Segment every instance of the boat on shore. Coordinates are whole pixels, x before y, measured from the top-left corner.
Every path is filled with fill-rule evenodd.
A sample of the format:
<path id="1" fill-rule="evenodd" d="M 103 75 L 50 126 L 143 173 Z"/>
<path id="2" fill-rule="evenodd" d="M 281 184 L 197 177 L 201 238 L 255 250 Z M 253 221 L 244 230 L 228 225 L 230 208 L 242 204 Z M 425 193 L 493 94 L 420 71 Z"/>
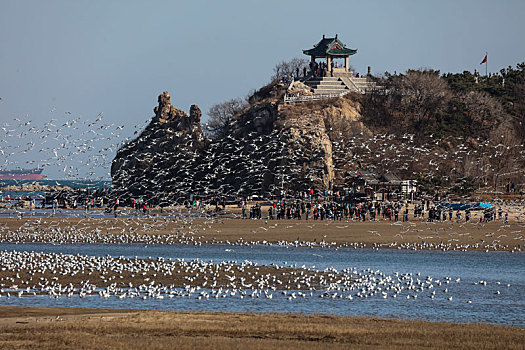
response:
<path id="1" fill-rule="evenodd" d="M 0 170 L 0 180 L 43 180 L 44 176 L 41 174 L 43 170 L 42 168 L 36 168 L 32 169 L 26 169 L 4 170 Z"/>

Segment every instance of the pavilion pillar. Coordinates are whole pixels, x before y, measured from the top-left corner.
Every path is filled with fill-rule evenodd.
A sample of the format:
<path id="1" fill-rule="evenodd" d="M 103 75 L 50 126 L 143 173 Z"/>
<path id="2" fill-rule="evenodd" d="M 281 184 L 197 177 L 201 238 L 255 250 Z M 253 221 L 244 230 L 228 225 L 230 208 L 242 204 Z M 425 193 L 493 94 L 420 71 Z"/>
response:
<path id="1" fill-rule="evenodd" d="M 348 72 L 349 70 L 349 56 L 346 56 L 345 59 L 345 72 Z"/>

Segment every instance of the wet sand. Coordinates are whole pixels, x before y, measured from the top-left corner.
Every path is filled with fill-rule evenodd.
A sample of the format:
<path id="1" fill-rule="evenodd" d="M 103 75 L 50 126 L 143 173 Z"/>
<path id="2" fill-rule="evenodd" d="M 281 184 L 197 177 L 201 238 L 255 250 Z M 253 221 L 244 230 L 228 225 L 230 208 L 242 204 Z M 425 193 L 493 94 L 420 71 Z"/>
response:
<path id="1" fill-rule="evenodd" d="M 368 318 L 274 314 L 248 314 L 230 313 L 89 309 L 22 307 L 0 307 L 0 348 L 19 349 L 35 348 L 40 349 L 69 349 L 73 348 L 122 349 L 144 348 L 165 349 L 257 349 L 264 348 L 287 349 L 340 349 L 344 348 L 397 349 L 437 348 L 458 349 L 522 349 L 525 342 L 525 329 L 521 328 L 471 324 L 458 324 L 438 322 L 391 320 Z"/>
<path id="2" fill-rule="evenodd" d="M 456 221 L 432 222 L 412 218 L 407 222 L 397 222 L 381 219 L 375 222 L 369 221 L 296 220 L 202 219 L 184 219 L 149 217 L 117 218 L 81 218 L 77 217 L 63 218 L 10 218 L 2 217 L 0 221 L 0 240 L 7 242 L 96 243 L 143 243 L 147 244 L 164 243 L 274 243 L 309 244 L 338 247 L 414 249 L 467 250 L 504 250 L 515 251 L 522 250 L 525 243 L 525 223 L 518 222 L 516 218 L 510 219 L 508 223 L 498 220 L 487 223 L 477 221 L 456 223 Z"/>
<path id="3" fill-rule="evenodd" d="M 94 289 L 106 288 L 108 294 L 134 296 L 148 295 L 145 291 L 163 287 L 162 292 L 170 296 L 184 296 L 196 293 L 195 288 L 200 288 L 223 289 L 236 289 L 298 290 L 323 289 L 334 283 L 352 282 L 352 274 L 322 272 L 299 268 L 292 268 L 275 265 L 269 266 L 260 266 L 246 262 L 236 264 L 224 262 L 218 263 L 164 259 L 156 260 L 147 259 L 77 256 L 58 254 L 30 253 L 12 253 L 0 252 L 2 264 L 0 271 L 0 297 L 5 296 L 39 295 L 44 294 L 52 296 L 69 296 L 81 294 L 99 294 Z M 187 287 L 192 287 L 191 291 L 173 294 L 168 292 Z"/>

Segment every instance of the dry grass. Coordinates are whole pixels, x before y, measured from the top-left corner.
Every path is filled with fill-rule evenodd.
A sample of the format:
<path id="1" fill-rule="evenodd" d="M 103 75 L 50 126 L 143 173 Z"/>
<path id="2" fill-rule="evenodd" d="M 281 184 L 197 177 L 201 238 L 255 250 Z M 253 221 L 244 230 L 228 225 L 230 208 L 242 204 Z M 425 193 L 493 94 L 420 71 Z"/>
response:
<path id="1" fill-rule="evenodd" d="M 360 318 L 267 314 L 262 315 L 227 313 L 159 311 L 92 310 L 80 309 L 28 308 L 11 308 L 0 310 L 0 347 L 12 349 L 38 348 L 43 349 L 67 349 L 76 348 L 131 349 L 143 347 L 150 349 L 180 348 L 185 349 L 259 349 L 264 348 L 287 349 L 293 348 L 308 349 L 356 348 L 393 349 L 422 348 L 471 349 L 522 349 L 525 342 L 525 329 L 487 325 L 474 325 Z"/>

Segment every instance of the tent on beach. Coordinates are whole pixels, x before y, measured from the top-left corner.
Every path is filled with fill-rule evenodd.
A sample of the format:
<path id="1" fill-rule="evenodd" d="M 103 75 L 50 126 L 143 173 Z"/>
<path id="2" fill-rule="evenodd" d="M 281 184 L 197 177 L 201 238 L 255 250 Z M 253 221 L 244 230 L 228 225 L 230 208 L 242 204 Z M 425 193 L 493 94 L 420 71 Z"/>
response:
<path id="1" fill-rule="evenodd" d="M 434 203 L 438 208 L 445 209 L 450 209 L 455 211 L 458 210 L 481 210 L 488 209 L 493 207 L 493 204 L 488 202 L 468 203 L 454 203 L 438 202 L 434 202 Z"/>

